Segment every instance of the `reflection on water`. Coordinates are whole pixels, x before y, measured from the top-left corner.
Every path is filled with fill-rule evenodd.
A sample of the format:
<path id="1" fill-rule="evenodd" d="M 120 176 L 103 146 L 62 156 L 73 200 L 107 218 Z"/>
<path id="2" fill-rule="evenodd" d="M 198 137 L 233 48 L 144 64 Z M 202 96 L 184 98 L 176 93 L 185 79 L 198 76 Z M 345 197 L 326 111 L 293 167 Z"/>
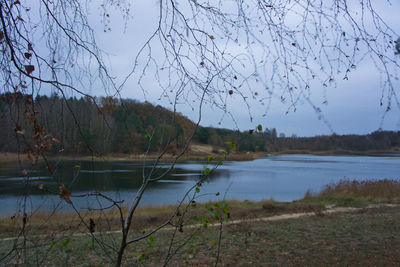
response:
<path id="1" fill-rule="evenodd" d="M 201 193 L 209 194 L 203 200 L 216 199 L 215 193 L 219 192 L 224 193 L 228 188 L 227 199 L 250 200 L 259 200 L 272 198 L 282 201 L 289 201 L 301 198 L 308 189 L 318 191 L 326 184 L 345 178 L 362 180 L 367 179 L 381 179 L 386 178 L 397 179 L 400 172 L 400 157 L 330 156 L 296 155 L 279 155 L 246 162 L 225 162 L 216 172 L 211 174 L 207 182 L 202 186 Z M 151 162 L 144 167 L 142 163 L 122 162 L 115 163 L 105 162 L 86 162 L 66 161 L 51 164 L 56 167 L 53 178 L 44 166 L 29 171 L 29 166 L 21 166 L 16 165 L 0 166 L 0 214 L 10 214 L 16 211 L 23 198 L 24 194 L 30 194 L 26 205 L 30 208 L 51 209 L 58 205 L 62 211 L 67 211 L 71 208 L 57 197 L 58 187 L 63 183 L 74 195 L 83 194 L 92 191 L 100 191 L 117 200 L 129 201 L 141 184 L 143 177 L 151 171 Z M 204 164 L 192 162 L 177 164 L 174 170 L 161 180 L 151 184 L 142 201 L 143 205 L 160 205 L 177 203 L 187 190 L 197 182 L 204 168 Z M 95 197 L 85 198 L 73 198 L 72 201 L 80 208 L 97 208 L 100 204 L 105 205 L 104 201 Z M 165 172 L 168 165 L 163 164 L 154 172 L 153 178 Z M 30 176 L 28 180 L 20 174 L 23 167 L 28 169 Z M 39 184 L 45 185 L 53 194 L 38 189 Z"/>

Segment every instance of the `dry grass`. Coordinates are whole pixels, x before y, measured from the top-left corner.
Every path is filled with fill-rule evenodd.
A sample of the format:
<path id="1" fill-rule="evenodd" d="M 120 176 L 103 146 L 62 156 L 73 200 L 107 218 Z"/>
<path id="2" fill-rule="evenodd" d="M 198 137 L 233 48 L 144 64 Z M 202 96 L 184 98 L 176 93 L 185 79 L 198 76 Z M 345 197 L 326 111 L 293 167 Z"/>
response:
<path id="1" fill-rule="evenodd" d="M 307 192 L 303 200 L 308 201 L 315 201 L 324 202 L 329 201 L 336 202 L 377 202 L 396 203 L 400 202 L 400 180 L 391 180 L 389 179 L 360 181 L 344 179 L 338 182 L 327 185 L 321 192 L 314 194 Z"/>
<path id="2" fill-rule="evenodd" d="M 11 153 L 1 152 L 0 155 L 0 163 L 6 164 L 13 163 L 18 163 L 19 161 L 24 162 L 28 162 L 28 158 L 26 154 Z"/>

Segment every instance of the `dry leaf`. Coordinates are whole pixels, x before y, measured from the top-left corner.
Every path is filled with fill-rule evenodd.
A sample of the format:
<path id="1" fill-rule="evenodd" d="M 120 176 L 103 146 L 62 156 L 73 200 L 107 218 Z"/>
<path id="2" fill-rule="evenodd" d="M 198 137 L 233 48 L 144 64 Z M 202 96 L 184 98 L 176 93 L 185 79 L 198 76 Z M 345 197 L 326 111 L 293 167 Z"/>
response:
<path id="1" fill-rule="evenodd" d="M 54 170 L 52 166 L 51 165 L 47 165 L 47 169 L 51 172 L 55 171 Z"/>
<path id="2" fill-rule="evenodd" d="M 19 134 L 24 135 L 25 131 L 23 130 L 21 126 L 20 127 L 19 125 L 15 127 L 14 130 L 16 134 Z"/>
<path id="3" fill-rule="evenodd" d="M 29 75 L 33 72 L 35 68 L 34 67 L 33 65 L 26 65 L 24 66 L 26 71 L 28 74 Z"/>
<path id="4" fill-rule="evenodd" d="M 60 189 L 59 197 L 67 202 L 67 203 L 72 205 L 72 201 L 70 199 L 71 192 L 67 189 L 66 188 L 64 185 L 62 185 L 59 187 Z"/>

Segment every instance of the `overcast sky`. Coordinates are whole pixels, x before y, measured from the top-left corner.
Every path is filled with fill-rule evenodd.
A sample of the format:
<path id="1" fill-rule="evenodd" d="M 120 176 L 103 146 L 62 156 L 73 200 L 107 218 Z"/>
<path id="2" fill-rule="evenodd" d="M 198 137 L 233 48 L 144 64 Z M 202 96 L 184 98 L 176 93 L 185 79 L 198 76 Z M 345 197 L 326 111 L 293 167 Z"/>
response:
<path id="1" fill-rule="evenodd" d="M 370 60 L 366 60 L 350 73 L 349 80 L 337 80 L 336 86 L 325 88 L 319 85 L 312 87 L 310 101 L 322 109 L 322 117 L 318 115 L 307 100 L 303 99 L 296 104 L 296 112 L 291 111 L 286 115 L 287 106 L 282 104 L 277 97 L 273 99 L 265 117 L 266 106 L 255 104 L 250 107 L 254 121 L 250 121 L 249 113 L 245 105 L 233 95 L 229 100 L 231 104 L 229 107 L 240 130 L 244 130 L 252 128 L 259 124 L 269 128 L 275 128 L 286 135 L 309 136 L 334 133 L 341 134 L 365 134 L 379 129 L 388 130 L 400 130 L 400 115 L 399 108 L 393 104 L 391 112 L 385 113 L 386 107 L 379 105 L 382 93 L 380 74 Z M 100 21 L 99 10 L 93 10 L 90 18 L 96 26 L 97 39 L 100 46 L 108 55 L 105 60 L 110 64 L 112 74 L 125 76 L 131 68 L 134 56 L 149 35 L 155 28 L 157 21 L 157 14 L 156 1 L 136 1 L 132 8 L 132 18 L 128 20 L 126 30 L 118 12 L 110 10 L 111 20 L 111 31 L 104 33 L 104 28 Z M 203 110 L 201 125 L 217 127 L 236 128 L 235 123 L 227 115 L 221 120 L 223 113 L 207 105 Z M 378 9 L 387 20 L 388 24 L 396 30 L 400 28 L 400 21 L 398 17 L 400 10 L 400 3 L 394 0 L 388 8 L 385 0 Z M 137 99 L 141 101 L 145 100 L 134 79 L 128 81 L 122 92 L 122 97 Z M 172 108 L 166 100 L 159 100 L 160 92 L 148 82 L 147 87 L 149 92 L 146 99 L 153 104 L 160 104 L 168 108 Z M 193 120 L 197 120 L 197 113 L 192 111 L 188 105 L 183 104 L 177 106 L 177 111 Z M 95 94 L 104 95 L 104 92 L 91 92 Z M 399 90 L 399 83 L 394 86 Z M 326 99 L 328 103 L 322 104 Z"/>

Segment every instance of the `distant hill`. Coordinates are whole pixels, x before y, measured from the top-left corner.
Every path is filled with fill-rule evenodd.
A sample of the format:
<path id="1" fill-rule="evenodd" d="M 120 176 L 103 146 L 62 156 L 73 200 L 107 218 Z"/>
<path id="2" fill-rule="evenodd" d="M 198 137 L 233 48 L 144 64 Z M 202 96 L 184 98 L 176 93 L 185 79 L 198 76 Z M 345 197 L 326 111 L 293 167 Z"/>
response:
<path id="1" fill-rule="evenodd" d="M 171 111 L 163 107 L 128 99 L 118 99 L 109 97 L 91 98 L 74 98 L 62 99 L 58 95 L 46 96 L 39 96 L 34 100 L 28 95 L 17 94 L 1 94 L 0 103 L 0 152 L 24 152 L 42 149 L 49 152 L 62 151 L 67 154 L 87 154 L 93 152 L 101 154 L 120 153 L 126 154 L 160 151 L 169 143 L 168 152 L 173 154 L 185 145 L 186 139 L 192 135 L 196 124 L 180 114 L 175 114 Z M 360 152 L 373 151 L 400 152 L 400 132 L 384 131 L 379 131 L 366 135 L 337 135 L 309 137 L 278 137 L 276 129 L 259 127 L 242 132 L 234 130 L 199 126 L 193 137 L 192 144 L 207 145 L 207 151 L 216 152 L 221 149 L 231 150 L 233 143 L 237 150 L 243 152 L 251 151 L 280 152 L 311 152 L 332 151 L 340 152 L 353 151 Z"/>

